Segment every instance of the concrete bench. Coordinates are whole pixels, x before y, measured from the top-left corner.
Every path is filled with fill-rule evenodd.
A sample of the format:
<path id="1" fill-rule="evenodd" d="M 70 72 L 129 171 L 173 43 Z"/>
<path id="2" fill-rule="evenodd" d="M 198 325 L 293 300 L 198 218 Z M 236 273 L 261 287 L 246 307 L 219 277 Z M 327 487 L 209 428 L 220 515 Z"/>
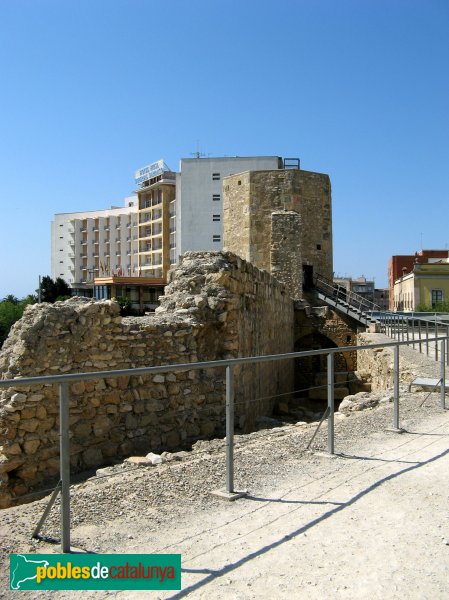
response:
<path id="1" fill-rule="evenodd" d="M 430 378 L 418 377 L 411 382 L 408 386 L 408 390 L 410 393 L 412 385 L 413 386 L 421 387 L 427 389 L 441 389 L 441 379 L 434 379 Z M 449 390 L 449 382 L 445 380 L 445 390 Z"/>

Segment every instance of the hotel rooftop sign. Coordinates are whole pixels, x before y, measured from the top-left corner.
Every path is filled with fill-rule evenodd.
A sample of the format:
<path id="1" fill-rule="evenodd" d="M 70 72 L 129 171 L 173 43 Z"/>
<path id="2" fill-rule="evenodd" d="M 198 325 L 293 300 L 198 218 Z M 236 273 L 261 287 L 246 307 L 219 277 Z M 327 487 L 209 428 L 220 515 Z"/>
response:
<path id="1" fill-rule="evenodd" d="M 162 159 L 144 167 L 140 169 L 135 172 L 135 183 L 139 186 L 141 186 L 143 182 L 147 181 L 152 178 L 162 174 L 170 169 Z"/>

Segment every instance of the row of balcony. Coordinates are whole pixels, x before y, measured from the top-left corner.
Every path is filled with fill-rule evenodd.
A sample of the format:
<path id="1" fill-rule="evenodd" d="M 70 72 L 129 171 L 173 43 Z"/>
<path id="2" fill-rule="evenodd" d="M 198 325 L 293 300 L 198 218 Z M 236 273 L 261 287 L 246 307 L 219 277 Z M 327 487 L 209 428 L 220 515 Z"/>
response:
<path id="1" fill-rule="evenodd" d="M 158 262 L 150 261 L 146 261 L 142 263 L 141 264 L 142 267 L 146 267 L 151 266 L 151 267 L 158 266 L 162 266 L 162 261 L 156 261 Z"/>
<path id="2" fill-rule="evenodd" d="M 148 215 L 144 215 L 141 219 L 139 223 L 135 222 L 126 224 L 126 228 L 130 229 L 130 228 L 134 227 L 151 222 L 158 221 L 162 219 L 162 210 L 152 212 L 152 216 Z M 86 227 L 78 231 L 83 235 L 88 235 L 89 231 Z M 100 232 L 99 228 L 95 227 L 90 229 L 91 232 L 96 233 Z M 76 231 L 72 228 L 67 231 L 70 235 L 74 236 Z M 107 225 L 103 227 L 103 231 L 109 232 L 112 229 Z M 116 225 L 115 228 L 117 230 L 121 229 L 122 225 Z"/>
<path id="3" fill-rule="evenodd" d="M 118 252 L 113 254 L 113 256 L 118 256 L 125 255 L 137 255 L 139 250 L 133 249 L 135 250 L 130 250 L 130 249 L 125 252 Z M 90 256 L 94 258 L 99 258 L 100 254 L 98 253 L 91 253 Z M 106 258 L 110 257 L 112 255 L 108 252 L 101 254 L 101 256 L 102 256 Z M 89 255 L 81 253 L 80 256 L 81 259 L 87 259 Z M 74 260 L 74 257 L 69 257 L 73 260 Z"/>
<path id="4" fill-rule="evenodd" d="M 97 239 L 93 240 L 92 240 L 85 239 L 81 240 L 81 245 L 87 245 L 92 242 L 95 246 L 99 244 L 101 240 Z M 121 243 L 123 239 L 119 238 L 115 238 L 111 240 L 111 238 L 104 238 L 101 243 L 108 244 L 112 242 L 110 241 L 114 241 L 116 243 Z M 130 242 L 138 239 L 138 235 L 134 235 L 133 236 L 129 236 L 123 241 L 127 242 Z M 71 246 L 75 246 L 75 242 L 69 242 L 70 247 Z"/>
<path id="5" fill-rule="evenodd" d="M 162 197 L 156 197 L 154 198 L 141 200 L 139 208 L 139 210 L 142 210 L 158 206 L 162 204 Z"/>
<path id="6" fill-rule="evenodd" d="M 162 246 L 154 247 L 150 246 L 140 250 L 140 253 L 157 252 L 162 252 L 163 249 Z M 114 256 L 119 256 L 122 254 L 132 255 L 131 254 L 135 255 L 139 254 L 139 250 L 135 249 L 129 249 L 125 252 L 116 252 L 112 254 Z M 89 253 L 93 258 L 102 256 L 108 257 L 112 255 L 108 251 L 104 253 L 95 252 Z M 87 258 L 89 255 L 88 253 L 80 253 L 79 257 L 83 259 Z M 73 254 L 68 255 L 71 260 L 75 260 L 75 255 Z"/>
<path id="7" fill-rule="evenodd" d="M 156 211 L 151 214 L 153 215 L 147 214 L 142 215 L 139 221 L 139 225 L 142 226 L 142 224 L 144 224 L 148 223 L 162 220 L 162 212 L 160 211 Z"/>

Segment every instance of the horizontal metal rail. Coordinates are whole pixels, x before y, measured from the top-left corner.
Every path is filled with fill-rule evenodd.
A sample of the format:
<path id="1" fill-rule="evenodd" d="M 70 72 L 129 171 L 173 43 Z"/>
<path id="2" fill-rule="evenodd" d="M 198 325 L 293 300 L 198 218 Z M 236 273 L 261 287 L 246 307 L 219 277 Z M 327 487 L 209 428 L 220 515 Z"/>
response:
<path id="1" fill-rule="evenodd" d="M 47 508 L 36 529 L 40 529 L 56 497 L 57 493 L 61 493 L 60 519 L 61 523 L 61 546 L 64 553 L 71 552 L 70 537 L 70 450 L 69 413 L 70 391 L 69 384 L 76 381 L 118 377 L 148 375 L 167 372 L 175 372 L 213 368 L 226 368 L 226 493 L 231 497 L 239 496 L 234 492 L 234 460 L 233 456 L 234 414 L 235 401 L 234 396 L 234 366 L 294 359 L 323 355 L 327 355 L 327 393 L 328 403 L 326 411 L 327 417 L 327 448 L 329 454 L 334 454 L 334 354 L 339 353 L 390 347 L 394 349 L 394 368 L 393 372 L 394 402 L 393 429 L 399 432 L 399 347 L 414 344 L 409 340 L 391 342 L 351 346 L 268 355 L 191 363 L 184 363 L 161 365 L 153 367 L 147 367 L 32 377 L 21 377 L 0 380 L 0 388 L 14 388 L 36 384 L 59 384 L 60 458 L 60 481 Z M 449 341 L 449 336 L 438 336 L 427 340 L 441 343 L 440 357 L 441 379 L 445 382 L 445 346 Z M 441 385 L 441 407 L 445 409 L 445 386 Z"/>
<path id="2" fill-rule="evenodd" d="M 414 315 L 414 313 L 401 314 L 390 312 L 385 312 L 377 315 L 377 319 L 380 324 L 381 331 L 393 339 L 409 341 L 411 336 L 411 342 L 413 349 L 417 345 L 420 352 L 423 352 L 423 346 L 425 343 L 425 352 L 428 357 L 430 353 L 430 342 L 435 341 L 435 349 L 434 347 L 435 360 L 438 360 L 439 347 L 435 340 L 430 337 L 432 328 L 437 339 L 442 340 L 449 336 L 449 322 L 439 319 L 435 315 L 432 319 Z M 445 345 L 446 364 L 449 365 L 449 345 L 446 340 Z"/>
<path id="3" fill-rule="evenodd" d="M 333 354 L 378 348 L 393 347 L 397 345 L 411 345 L 412 341 L 408 340 L 374 344 L 347 346 L 269 355 L 265 355 L 191 363 L 179 363 L 156 366 L 114 370 L 85 372 L 56 375 L 29 377 L 21 377 L 0 380 L 0 388 L 14 387 L 34 384 L 67 383 L 77 381 L 126 376 L 134 376 L 163 373 L 168 371 L 175 372 L 232 366 L 283 360 L 328 354 Z M 440 341 L 447 338 L 440 337 L 429 338 L 429 341 Z"/>

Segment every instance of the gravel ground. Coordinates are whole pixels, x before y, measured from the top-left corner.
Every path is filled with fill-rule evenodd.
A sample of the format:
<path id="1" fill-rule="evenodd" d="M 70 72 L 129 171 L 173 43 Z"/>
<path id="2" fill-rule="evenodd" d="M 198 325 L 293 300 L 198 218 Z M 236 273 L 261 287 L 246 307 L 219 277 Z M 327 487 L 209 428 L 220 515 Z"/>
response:
<path id="1" fill-rule="evenodd" d="M 384 431 L 392 424 L 393 405 L 387 401 L 375 408 L 335 417 L 336 459 L 323 458 L 318 451 L 326 449 L 326 423 L 315 439 L 313 454 L 305 449 L 317 424 L 312 423 L 279 427 L 235 437 L 235 489 L 248 489 L 249 497 L 230 504 L 216 498 L 209 491 L 225 487 L 224 440 L 200 442 L 181 460 L 150 467 L 134 467 L 124 463 L 72 487 L 72 546 L 85 551 L 105 553 L 181 552 L 184 566 L 183 591 L 178 594 L 157 592 L 82 592 L 86 598 L 236 598 L 448 598 L 449 588 L 445 582 L 448 569 L 449 539 L 447 477 L 444 488 L 433 451 L 443 454 L 447 446 L 447 414 L 439 406 L 439 394 L 428 395 L 423 392 L 409 394 L 401 388 L 401 425 L 408 433 L 400 435 Z M 60 546 L 43 541 L 30 541 L 30 535 L 49 498 L 1 511 L 0 516 L 1 543 L 0 590 L 9 588 L 9 553 L 59 553 Z M 59 537 L 59 505 L 57 501 L 41 533 L 47 537 Z M 78 592 L 21 592 L 22 598 L 75 598 Z M 426 476 L 414 481 L 411 473 L 396 477 L 412 464 L 422 464 Z M 438 528 L 438 552 L 428 545 L 427 532 Z M 346 521 L 334 514 L 342 505 L 350 507 Z M 425 356 L 422 374 L 430 376 L 432 366 Z M 389 480 L 383 495 L 377 498 L 379 481 Z M 397 508 L 404 495 L 410 500 L 408 507 Z M 421 541 L 413 554 L 413 531 Z M 375 536 L 368 527 L 368 515 L 374 519 Z M 0 598 L 11 598 L 15 592 L 1 591 Z M 404 548 L 399 540 L 404 533 Z"/>
<path id="2" fill-rule="evenodd" d="M 186 459 L 153 467 L 141 467 L 112 477 L 94 478 L 72 487 L 72 545 L 86 551 L 106 553 L 121 552 L 163 552 L 170 540 L 174 545 L 169 552 L 182 551 L 184 560 L 187 551 L 176 540 L 188 538 L 206 523 L 221 520 L 223 514 L 229 511 L 228 504 L 210 495 L 209 491 L 224 487 L 224 445 L 222 440 L 199 443 Z M 314 424 L 298 426 L 289 426 L 236 437 L 235 474 L 236 489 L 248 489 L 252 497 L 263 498 L 299 479 L 306 482 L 320 480 L 325 491 L 337 468 L 336 462 L 307 452 L 305 448 L 315 428 Z M 29 536 L 45 506 L 46 499 L 26 505 L 4 510 L 0 516 L 2 540 L 1 589 L 8 588 L 8 552 L 50 553 L 59 551 L 59 546 L 37 541 L 30 542 Z M 369 452 L 392 421 L 392 405 L 385 403 L 379 407 L 336 419 L 336 452 L 350 455 Z M 420 431 L 432 417 L 447 417 L 438 406 L 439 394 L 433 394 L 422 408 L 420 405 L 427 393 L 406 394 L 402 392 L 401 425 L 408 430 Z M 58 504 L 55 504 L 42 534 L 52 537 L 59 537 Z M 74 597 L 74 592 L 21 592 L 23 598 L 50 597 L 55 593 L 62 598 Z M 324 450 L 326 445 L 325 426 L 315 440 L 315 449 Z M 103 598 L 117 593 L 97 592 L 84 592 L 87 597 Z M 227 597 L 273 597 L 274 590 L 267 590 L 267 596 L 234 596 L 231 586 Z M 400 442 L 405 437 L 389 434 Z M 15 592 L 4 592 L 7 598 Z M 235 504 L 250 502 L 242 499 Z"/>

